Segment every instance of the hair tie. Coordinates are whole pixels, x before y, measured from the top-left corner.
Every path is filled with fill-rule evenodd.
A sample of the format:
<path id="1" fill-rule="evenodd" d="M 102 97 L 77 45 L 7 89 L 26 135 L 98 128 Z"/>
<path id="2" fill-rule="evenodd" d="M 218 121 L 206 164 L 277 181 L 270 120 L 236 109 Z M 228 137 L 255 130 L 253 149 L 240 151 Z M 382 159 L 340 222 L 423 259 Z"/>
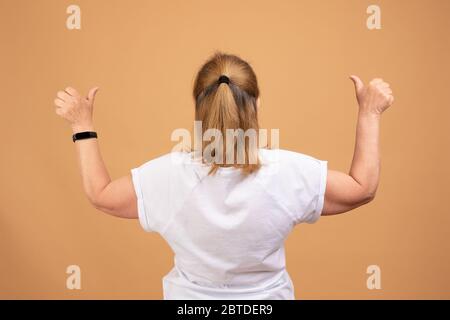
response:
<path id="1" fill-rule="evenodd" d="M 221 85 L 219 84 L 224 83 L 229 84 L 230 80 L 226 75 L 221 75 L 218 80 L 218 84 Z"/>

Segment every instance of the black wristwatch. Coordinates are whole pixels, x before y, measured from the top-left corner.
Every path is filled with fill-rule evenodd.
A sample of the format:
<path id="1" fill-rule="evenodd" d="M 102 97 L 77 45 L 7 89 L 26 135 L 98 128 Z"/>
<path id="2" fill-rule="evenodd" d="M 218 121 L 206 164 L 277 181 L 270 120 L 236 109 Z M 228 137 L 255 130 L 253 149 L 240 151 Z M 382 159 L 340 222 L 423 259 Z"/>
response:
<path id="1" fill-rule="evenodd" d="M 87 139 L 92 138 L 96 138 L 98 137 L 96 132 L 92 131 L 87 131 L 83 132 L 80 132 L 73 134 L 72 139 L 74 143 L 77 140 Z"/>

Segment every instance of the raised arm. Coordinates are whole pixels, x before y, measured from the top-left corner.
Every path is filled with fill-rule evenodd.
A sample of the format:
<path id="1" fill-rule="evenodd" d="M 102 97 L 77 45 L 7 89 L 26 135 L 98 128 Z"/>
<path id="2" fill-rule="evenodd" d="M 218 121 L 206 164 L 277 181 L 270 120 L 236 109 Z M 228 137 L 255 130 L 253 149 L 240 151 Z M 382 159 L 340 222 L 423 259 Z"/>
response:
<path id="1" fill-rule="evenodd" d="M 353 158 L 349 174 L 331 170 L 328 171 L 324 208 L 321 215 L 332 215 L 346 212 L 369 202 L 374 199 L 378 185 L 380 170 L 379 139 L 379 135 L 381 114 L 392 104 L 394 99 L 389 84 L 380 79 L 374 79 L 368 85 L 364 85 L 362 81 L 356 76 L 351 76 L 352 81 L 354 82 L 359 108 L 356 133 L 356 140 Z"/>
<path id="2" fill-rule="evenodd" d="M 86 195 L 93 206 L 106 213 L 116 216 L 126 218 L 137 218 L 137 201 L 130 174 L 116 180 L 112 181 L 102 159 L 97 138 L 80 140 L 74 141 L 84 190 Z M 94 131 L 93 118 L 93 106 L 96 93 L 98 88 L 91 89 L 87 97 L 82 97 L 75 89 L 68 87 L 63 91 L 59 91 L 54 102 L 56 106 L 56 114 L 67 120 L 70 123 L 73 133 L 85 131 Z"/>

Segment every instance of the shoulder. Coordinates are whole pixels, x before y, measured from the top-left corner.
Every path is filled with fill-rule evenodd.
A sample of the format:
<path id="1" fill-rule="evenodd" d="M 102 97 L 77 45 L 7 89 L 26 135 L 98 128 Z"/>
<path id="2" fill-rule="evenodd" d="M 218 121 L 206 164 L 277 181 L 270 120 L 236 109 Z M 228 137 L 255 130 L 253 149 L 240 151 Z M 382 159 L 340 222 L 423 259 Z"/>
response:
<path id="1" fill-rule="evenodd" d="M 279 184 L 284 185 L 288 188 L 301 182 L 308 185 L 318 182 L 326 175 L 327 167 L 327 161 L 321 160 L 309 155 L 293 151 L 281 149 L 261 149 L 260 158 L 262 166 L 258 175 L 265 185 L 270 185 Z"/>
<path id="2" fill-rule="evenodd" d="M 263 164 L 278 164 L 283 165 L 289 167 L 293 165 L 310 166 L 315 166 L 320 165 L 323 161 L 316 158 L 312 156 L 298 152 L 293 151 L 284 149 L 260 149 L 260 154 L 261 160 Z"/>
<path id="3" fill-rule="evenodd" d="M 320 213 L 323 202 L 323 195 L 325 190 L 327 171 L 327 162 L 302 153 L 280 149 L 273 150 L 261 150 L 262 171 L 258 174 L 259 181 L 269 195 L 283 205 L 293 218 L 295 223 L 316 221 Z"/>
<path id="4" fill-rule="evenodd" d="M 142 164 L 138 167 L 131 170 L 132 172 L 140 175 L 142 179 L 149 182 L 154 181 L 169 183 L 180 186 L 181 185 L 185 185 L 189 186 L 194 185 L 208 172 L 200 161 L 194 159 L 193 154 L 189 152 L 176 151 L 164 154 Z"/>
<path id="5" fill-rule="evenodd" d="M 159 156 L 144 163 L 138 168 L 143 169 L 147 169 L 156 168 L 161 169 L 165 168 L 170 169 L 174 169 L 180 167 L 189 162 L 192 161 L 191 158 L 190 153 L 186 152 L 171 152 Z"/>

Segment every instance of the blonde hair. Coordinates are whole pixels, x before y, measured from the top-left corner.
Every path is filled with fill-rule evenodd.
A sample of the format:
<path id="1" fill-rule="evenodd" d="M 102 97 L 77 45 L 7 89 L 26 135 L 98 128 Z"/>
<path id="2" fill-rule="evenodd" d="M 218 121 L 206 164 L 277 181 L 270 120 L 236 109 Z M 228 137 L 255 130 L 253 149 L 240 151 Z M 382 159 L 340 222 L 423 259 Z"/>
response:
<path id="1" fill-rule="evenodd" d="M 227 141 L 226 129 L 241 129 L 245 132 L 249 130 L 255 130 L 257 136 L 259 128 L 257 113 L 257 100 L 259 96 L 259 90 L 256 76 L 251 66 L 246 61 L 235 55 L 217 52 L 200 68 L 195 80 L 193 92 L 195 103 L 195 121 L 201 121 L 203 134 L 208 129 L 219 129 L 225 141 L 223 154 L 227 156 L 230 151 L 235 155 L 239 152 L 244 153 L 244 161 L 238 164 L 235 160 L 232 164 L 218 163 L 214 160 L 208 160 L 203 157 L 203 161 L 209 163 L 212 167 L 209 174 L 214 174 L 219 167 L 232 166 L 241 169 L 244 174 L 251 174 L 260 168 L 260 162 L 258 158 L 258 146 L 244 138 L 243 144 L 236 143 L 234 136 L 232 141 Z M 225 76 L 229 79 L 228 83 L 219 82 L 220 76 Z M 233 151 L 224 148 L 229 143 L 233 146 Z M 202 155 L 206 144 L 202 143 Z M 243 146 L 244 150 L 237 150 L 238 146 Z"/>

